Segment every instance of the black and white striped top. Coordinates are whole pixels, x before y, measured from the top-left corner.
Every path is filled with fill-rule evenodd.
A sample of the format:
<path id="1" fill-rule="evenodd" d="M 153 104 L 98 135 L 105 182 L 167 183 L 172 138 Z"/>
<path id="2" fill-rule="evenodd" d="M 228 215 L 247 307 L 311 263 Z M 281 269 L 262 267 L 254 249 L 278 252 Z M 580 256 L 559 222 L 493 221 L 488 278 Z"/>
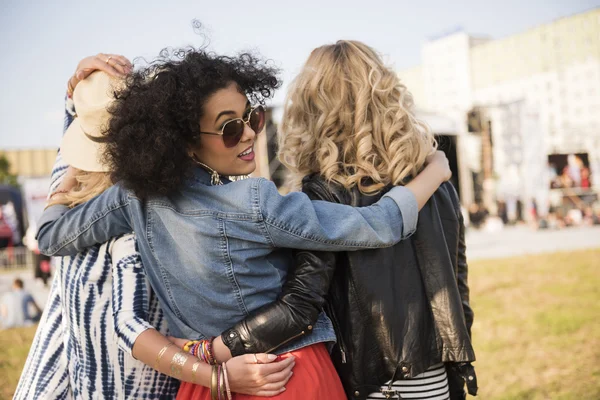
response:
<path id="1" fill-rule="evenodd" d="M 441 363 L 431 367 L 425 372 L 410 379 L 394 381 L 392 385 L 391 390 L 396 392 L 396 394 L 388 398 L 397 399 L 399 398 L 404 399 L 450 400 L 448 380 L 444 365 Z M 385 399 L 386 397 L 383 393 L 379 392 L 370 394 L 366 399 Z M 384 390 L 389 390 L 389 382 L 381 388 Z"/>

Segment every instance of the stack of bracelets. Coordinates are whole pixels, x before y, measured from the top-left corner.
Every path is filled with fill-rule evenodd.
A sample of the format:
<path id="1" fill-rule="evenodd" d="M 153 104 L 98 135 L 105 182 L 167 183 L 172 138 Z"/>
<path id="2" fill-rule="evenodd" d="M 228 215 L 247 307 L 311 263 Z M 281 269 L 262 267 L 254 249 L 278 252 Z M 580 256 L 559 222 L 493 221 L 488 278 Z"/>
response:
<path id="1" fill-rule="evenodd" d="M 228 378 L 226 363 L 218 364 L 212 350 L 213 350 L 212 343 L 213 345 L 214 338 L 206 340 L 199 340 L 189 341 L 184 345 L 183 350 L 198 358 L 208 364 L 213 366 L 211 380 L 211 396 L 212 400 L 232 399 Z"/>

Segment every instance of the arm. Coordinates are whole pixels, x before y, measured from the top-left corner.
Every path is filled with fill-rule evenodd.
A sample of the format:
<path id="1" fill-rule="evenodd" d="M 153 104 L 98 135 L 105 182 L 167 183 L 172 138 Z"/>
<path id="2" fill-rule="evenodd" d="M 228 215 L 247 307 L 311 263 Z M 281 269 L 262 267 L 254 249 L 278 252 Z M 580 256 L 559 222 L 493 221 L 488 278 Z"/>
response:
<path id="1" fill-rule="evenodd" d="M 133 234 L 128 234 L 119 238 L 111 244 L 110 251 L 112 263 L 112 274 L 113 278 L 112 287 L 114 333 L 119 347 L 125 352 L 132 356 L 133 346 L 137 339 L 144 331 L 155 328 L 148 321 L 149 289 L 140 256 L 136 249 L 135 238 Z"/>
<path id="2" fill-rule="evenodd" d="M 257 352 L 270 352 L 292 339 L 311 333 L 311 329 L 323 308 L 336 265 L 336 253 L 323 252 L 299 251 L 295 253 L 295 267 L 290 270 L 280 296 L 276 301 L 258 309 L 233 327 L 225 331 L 215 343 L 215 350 L 219 359 L 227 359 L 233 355 Z M 343 202 L 332 194 L 329 189 L 317 181 L 305 183 L 303 190 L 311 200 L 324 200 L 336 203 Z M 417 181 L 417 186 L 415 190 L 419 190 L 426 185 Z M 419 209 L 423 207 L 424 201 L 417 205 Z M 438 186 L 432 186 L 429 190 L 435 190 Z M 428 179 L 427 175 L 419 177 Z"/>
<path id="3" fill-rule="evenodd" d="M 321 201 L 312 202 L 304 193 L 292 193 L 286 196 L 279 195 L 273 184 L 265 180 L 261 181 L 258 203 L 261 209 L 267 240 L 272 246 L 311 250 L 330 251 L 345 251 L 372 248 L 388 247 L 411 235 L 416 229 L 418 211 L 441 184 L 450 177 L 446 156 L 436 157 L 414 180 L 404 187 L 395 187 L 387 193 L 375 204 L 368 207 L 354 208 L 344 205 Z"/>
<path id="4" fill-rule="evenodd" d="M 127 191 L 119 185 L 115 185 L 94 198 L 70 210 L 68 206 L 56 205 L 47 208 L 42 215 L 37 236 L 39 249 L 44 255 L 57 256 L 73 255 L 93 245 L 106 242 L 113 237 L 132 232 L 133 228 L 129 208 L 131 200 Z M 69 210 L 69 222 L 57 223 L 61 216 Z"/>
<path id="5" fill-rule="evenodd" d="M 334 253 L 326 252 L 321 253 L 317 252 L 301 251 L 295 255 L 295 267 L 289 271 L 281 294 L 277 300 L 256 310 L 243 320 L 230 329 L 226 330 L 215 342 L 215 350 L 217 358 L 221 360 L 242 354 L 261 352 L 271 352 L 291 340 L 312 333 L 312 328 L 316 322 L 323 307 L 336 264 Z"/>
<path id="6" fill-rule="evenodd" d="M 136 249 L 134 236 L 130 234 L 117 239 L 111 247 L 113 282 L 112 287 L 114 327 L 119 347 L 131 356 L 165 374 L 177 379 L 209 387 L 213 368 L 187 353 L 179 351 L 175 345 L 153 327 L 148 321 L 148 287 L 140 256 Z M 290 377 L 294 362 L 293 358 L 273 364 L 273 358 L 265 354 L 260 356 L 265 365 L 256 365 L 253 357 L 235 358 L 227 363 L 229 377 L 232 390 L 238 393 L 266 395 L 275 395 L 280 393 Z M 178 358 L 183 364 L 180 370 L 172 368 L 174 357 Z M 165 346 L 169 346 L 160 358 L 159 355 Z"/>

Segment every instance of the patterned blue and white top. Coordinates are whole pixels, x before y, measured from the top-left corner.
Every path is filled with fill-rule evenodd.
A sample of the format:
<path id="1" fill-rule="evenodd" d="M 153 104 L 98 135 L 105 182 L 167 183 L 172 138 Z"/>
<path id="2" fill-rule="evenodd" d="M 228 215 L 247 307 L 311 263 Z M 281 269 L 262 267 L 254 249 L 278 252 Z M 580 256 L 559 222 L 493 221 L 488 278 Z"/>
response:
<path id="1" fill-rule="evenodd" d="M 47 303 L 17 388 L 14 400 L 45 399 L 174 399 L 179 385 L 178 381 L 160 373 L 133 358 L 131 352 L 136 339 L 145 330 L 153 327 L 163 334 L 167 335 L 167 327 L 156 297 L 147 282 L 140 258 L 137 252 L 133 235 L 126 235 L 94 247 L 73 257 L 64 257 L 58 260 L 56 272 Z M 59 152 L 52 174 L 51 192 L 59 185 L 68 167 L 62 160 Z M 72 101 L 67 100 L 65 123 L 65 131 L 75 116 Z"/>

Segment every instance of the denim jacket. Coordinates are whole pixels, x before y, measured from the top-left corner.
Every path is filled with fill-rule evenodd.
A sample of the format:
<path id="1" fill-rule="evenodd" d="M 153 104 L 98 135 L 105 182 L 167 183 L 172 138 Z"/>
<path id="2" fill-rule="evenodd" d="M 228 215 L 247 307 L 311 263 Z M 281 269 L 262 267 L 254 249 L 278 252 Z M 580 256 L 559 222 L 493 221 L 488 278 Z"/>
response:
<path id="1" fill-rule="evenodd" d="M 261 178 L 251 178 L 211 187 L 209 174 L 199 167 L 194 170 L 192 180 L 176 194 L 156 197 L 142 201 L 118 184 L 88 202 L 72 209 L 59 205 L 49 207 L 42 216 L 38 236 L 40 252 L 49 255 L 72 255 L 92 245 L 105 242 L 114 236 L 135 231 L 142 260 L 149 280 L 161 303 L 172 335 L 187 338 L 205 338 L 217 335 L 246 317 L 248 313 L 276 299 L 285 281 L 288 268 L 292 265 L 290 248 L 331 251 L 348 251 L 390 246 L 411 235 L 416 229 L 418 209 L 414 195 L 405 187 L 397 187 L 388 192 L 379 202 L 369 207 L 357 208 L 321 201 L 311 201 L 305 194 L 297 192 L 281 196 L 272 182 Z M 322 314 L 311 335 L 278 349 L 277 353 L 294 350 L 313 343 L 336 340 L 330 321 Z"/>

